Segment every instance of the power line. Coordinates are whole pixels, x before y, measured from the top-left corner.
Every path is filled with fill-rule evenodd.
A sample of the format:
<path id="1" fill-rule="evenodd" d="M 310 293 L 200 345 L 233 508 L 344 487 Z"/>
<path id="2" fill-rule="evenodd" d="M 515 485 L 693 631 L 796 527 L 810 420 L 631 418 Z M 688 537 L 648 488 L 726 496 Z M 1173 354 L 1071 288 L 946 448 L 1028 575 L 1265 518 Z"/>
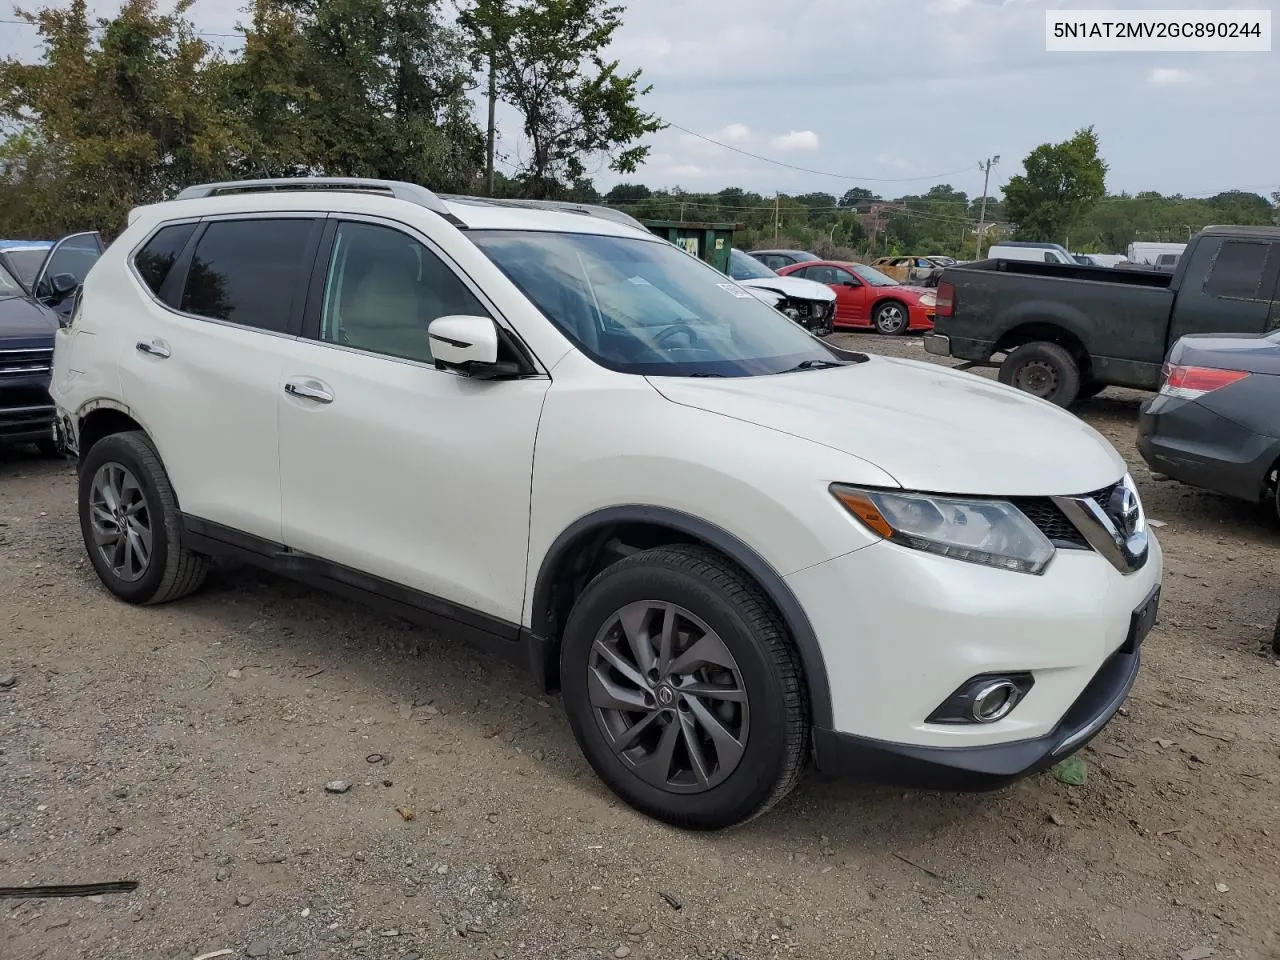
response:
<path id="1" fill-rule="evenodd" d="M 928 180 L 936 180 L 942 177 L 953 176 L 971 170 L 969 166 L 957 170 L 917 177 L 889 178 L 852 175 L 808 168 L 758 154 L 727 144 L 667 120 L 667 126 L 722 148 L 756 160 L 804 173 L 849 181 L 861 181 L 890 183 L 905 182 L 918 182 Z"/>
<path id="2" fill-rule="evenodd" d="M 245 33 L 222 33 L 198 30 L 194 30 L 193 33 L 199 36 L 204 37 L 224 38 L 233 39 L 245 39 Z M 0 18 L 0 23 L 25 26 L 37 29 L 39 28 L 39 24 L 19 19 L 14 19 Z"/>

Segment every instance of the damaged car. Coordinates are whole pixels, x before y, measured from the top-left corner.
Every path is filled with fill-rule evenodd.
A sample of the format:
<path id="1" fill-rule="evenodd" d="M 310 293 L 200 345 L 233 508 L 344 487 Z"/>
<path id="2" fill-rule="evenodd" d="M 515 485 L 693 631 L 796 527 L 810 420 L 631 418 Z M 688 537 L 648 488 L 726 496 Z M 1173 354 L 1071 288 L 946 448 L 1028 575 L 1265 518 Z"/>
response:
<path id="1" fill-rule="evenodd" d="M 749 289 L 758 296 L 813 334 L 822 336 L 833 332 L 836 298 L 834 292 L 825 285 L 801 278 L 781 276 L 748 254 L 735 248 L 731 250 L 729 272 L 731 278 Z"/>

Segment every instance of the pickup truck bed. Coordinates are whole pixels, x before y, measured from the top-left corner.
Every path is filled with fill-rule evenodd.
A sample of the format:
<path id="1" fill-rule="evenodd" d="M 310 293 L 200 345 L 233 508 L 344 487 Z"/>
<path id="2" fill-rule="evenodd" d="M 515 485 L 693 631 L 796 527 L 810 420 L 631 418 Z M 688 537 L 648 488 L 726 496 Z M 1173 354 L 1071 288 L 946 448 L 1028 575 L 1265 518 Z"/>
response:
<path id="1" fill-rule="evenodd" d="M 990 363 L 1000 354 L 1000 380 L 1066 407 L 1111 385 L 1157 390 L 1167 351 L 1182 335 L 1196 333 L 1259 333 L 1280 326 L 1280 228 L 1260 226 L 1207 227 L 1191 240 L 1173 273 L 997 259 L 947 268 L 939 279 L 935 331 L 924 339 L 928 352 L 976 363 Z"/>

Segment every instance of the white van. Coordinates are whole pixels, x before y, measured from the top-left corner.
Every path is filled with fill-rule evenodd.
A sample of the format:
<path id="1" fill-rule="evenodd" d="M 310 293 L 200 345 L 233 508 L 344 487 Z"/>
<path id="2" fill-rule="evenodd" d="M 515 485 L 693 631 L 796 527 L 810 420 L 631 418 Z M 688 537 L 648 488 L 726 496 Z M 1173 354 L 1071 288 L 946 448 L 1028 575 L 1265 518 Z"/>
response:
<path id="1" fill-rule="evenodd" d="M 1072 265 L 1077 265 L 1076 261 L 1062 245 L 1051 243 L 1008 241 L 990 247 L 986 256 L 990 259 L 1001 259 L 1025 261 L 1058 263 Z"/>
<path id="2" fill-rule="evenodd" d="M 1186 250 L 1187 243 L 1134 242 L 1127 247 L 1127 257 L 1130 262 L 1136 264 L 1158 265 L 1161 254 L 1179 256 Z"/>

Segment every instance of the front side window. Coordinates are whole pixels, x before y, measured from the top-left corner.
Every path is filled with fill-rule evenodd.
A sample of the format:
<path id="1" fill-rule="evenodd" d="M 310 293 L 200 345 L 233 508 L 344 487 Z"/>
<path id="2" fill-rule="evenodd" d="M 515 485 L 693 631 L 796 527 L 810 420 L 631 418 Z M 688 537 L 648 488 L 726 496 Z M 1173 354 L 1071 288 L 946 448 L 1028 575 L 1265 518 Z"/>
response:
<path id="1" fill-rule="evenodd" d="M 314 221 L 305 219 L 254 219 L 213 221 L 196 244 L 182 294 L 180 307 L 184 312 L 273 332 L 287 332 L 309 265 L 305 257 Z"/>
<path id="2" fill-rule="evenodd" d="M 713 268 L 681 253 L 667 243 L 628 237 L 517 231 L 471 231 L 469 236 L 568 339 L 595 361 L 610 369 L 643 375 L 736 377 L 766 375 L 807 367 L 840 363 L 835 353 L 790 320 L 731 282 Z"/>
<path id="3" fill-rule="evenodd" d="M 489 316 L 488 312 L 456 274 L 420 242 L 395 229 L 371 224 L 348 222 L 338 225 L 328 271 L 321 318 L 320 340 L 403 359 L 432 362 L 427 331 L 432 320 L 449 315 Z"/>
<path id="4" fill-rule="evenodd" d="M 83 283 L 89 271 L 101 256 L 101 247 L 98 235 L 94 233 L 85 233 L 65 238 L 57 244 L 43 266 L 43 270 L 36 295 L 42 298 L 54 297 L 53 278 L 61 274 L 70 275 L 78 284 Z"/>
<path id="5" fill-rule="evenodd" d="M 20 280 L 23 286 L 29 291 L 33 289 L 40 268 L 48 254 L 49 245 L 34 247 L 12 248 L 2 251 L 8 267 L 16 278 Z"/>
<path id="6" fill-rule="evenodd" d="M 1273 245 L 1265 242 L 1226 240 L 1222 244 L 1203 286 L 1203 293 L 1209 296 L 1239 299 L 1258 299 L 1266 264 Z"/>

